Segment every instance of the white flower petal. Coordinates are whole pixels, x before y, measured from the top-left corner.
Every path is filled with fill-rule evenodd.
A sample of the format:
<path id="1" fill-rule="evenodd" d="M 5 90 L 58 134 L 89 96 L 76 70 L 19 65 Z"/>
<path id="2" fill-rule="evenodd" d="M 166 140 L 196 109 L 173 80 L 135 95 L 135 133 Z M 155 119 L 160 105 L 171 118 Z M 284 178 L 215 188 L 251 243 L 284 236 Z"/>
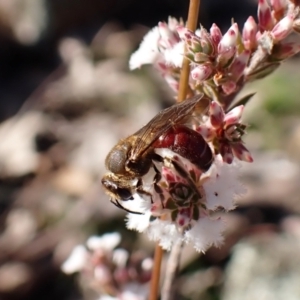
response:
<path id="1" fill-rule="evenodd" d="M 154 63 L 160 55 L 158 48 L 158 42 L 160 38 L 160 34 L 158 28 L 159 27 L 155 27 L 147 33 L 144 37 L 143 41 L 141 43 L 138 50 L 131 55 L 129 62 L 129 66 L 131 70 L 142 67 L 141 66 L 141 65 Z"/>
<path id="2" fill-rule="evenodd" d="M 97 250 L 110 251 L 116 247 L 120 242 L 121 241 L 121 237 L 119 233 L 115 232 L 113 233 L 111 233 L 105 234 L 101 236 L 92 236 L 88 239 L 86 243 L 88 248 L 91 250 Z"/>
<path id="3" fill-rule="evenodd" d="M 157 241 L 163 249 L 170 251 L 173 244 L 180 239 L 182 239 L 182 235 L 181 234 L 178 230 L 175 224 L 169 221 L 159 220 L 161 219 L 157 219 L 153 221 L 152 221 L 147 231 L 148 236 L 150 240 Z"/>
<path id="4" fill-rule="evenodd" d="M 123 267 L 125 266 L 128 259 L 129 255 L 128 251 L 124 249 L 116 249 L 113 251 L 113 255 L 112 260 L 116 266 L 117 265 L 119 267 Z"/>
<path id="5" fill-rule="evenodd" d="M 149 286 L 148 284 L 144 284 L 136 283 L 133 282 L 128 284 L 123 287 L 123 291 L 121 295 L 120 294 L 118 299 L 127 300 L 146 300 L 149 292 Z"/>
<path id="6" fill-rule="evenodd" d="M 71 274 L 79 271 L 82 270 L 85 265 L 87 261 L 88 256 L 88 252 L 84 246 L 82 245 L 77 245 L 72 251 L 70 255 L 64 263 L 62 264 L 61 269 L 65 274 Z"/>
<path id="7" fill-rule="evenodd" d="M 183 42 L 179 42 L 173 47 L 169 49 L 166 49 L 164 53 L 164 57 L 166 62 L 166 64 L 181 68 L 184 56 L 184 44 Z"/>
<path id="8" fill-rule="evenodd" d="M 126 219 L 126 225 L 128 229 L 135 230 L 139 232 L 143 232 L 148 228 L 150 221 L 151 214 L 150 211 L 142 215 L 136 214 L 130 214 L 132 213 L 127 214 Z"/>
<path id="9" fill-rule="evenodd" d="M 185 232 L 185 242 L 192 243 L 197 252 L 205 252 L 211 245 L 220 246 L 223 242 L 223 238 L 222 233 L 225 229 L 224 222 L 220 218 L 214 220 L 207 217 L 204 217 L 199 219 L 195 225 L 190 230 Z"/>
<path id="10" fill-rule="evenodd" d="M 240 168 L 240 164 L 235 161 L 231 164 L 224 163 L 219 155 L 215 158 L 215 162 L 209 171 L 210 172 L 209 179 L 204 182 L 203 185 L 204 191 L 205 189 L 207 204 L 206 202 L 207 209 L 214 210 L 219 207 L 222 207 L 226 210 L 231 210 L 235 208 L 235 201 L 237 197 L 245 193 L 247 191 L 241 183 L 238 177 Z"/>

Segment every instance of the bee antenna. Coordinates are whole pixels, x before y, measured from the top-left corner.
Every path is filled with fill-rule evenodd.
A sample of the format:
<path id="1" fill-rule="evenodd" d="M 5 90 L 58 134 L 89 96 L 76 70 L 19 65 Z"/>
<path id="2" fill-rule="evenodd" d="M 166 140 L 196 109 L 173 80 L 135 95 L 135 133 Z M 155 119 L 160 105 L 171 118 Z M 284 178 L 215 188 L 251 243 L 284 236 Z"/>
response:
<path id="1" fill-rule="evenodd" d="M 122 205 L 121 204 L 117 199 L 110 198 L 110 202 L 114 204 L 114 205 L 120 209 L 121 209 L 129 213 L 137 214 L 142 215 L 144 214 L 140 212 L 138 212 L 132 211 L 126 208 Z"/>

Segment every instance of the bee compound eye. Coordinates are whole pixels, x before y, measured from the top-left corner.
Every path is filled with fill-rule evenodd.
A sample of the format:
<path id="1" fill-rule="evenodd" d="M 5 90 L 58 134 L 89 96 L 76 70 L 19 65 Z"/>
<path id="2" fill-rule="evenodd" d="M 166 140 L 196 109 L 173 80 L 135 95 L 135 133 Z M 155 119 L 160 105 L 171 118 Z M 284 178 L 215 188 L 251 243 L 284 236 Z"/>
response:
<path id="1" fill-rule="evenodd" d="M 125 188 L 117 188 L 116 193 L 117 194 L 118 194 L 121 200 L 132 200 L 134 199 L 132 194 L 130 190 Z"/>

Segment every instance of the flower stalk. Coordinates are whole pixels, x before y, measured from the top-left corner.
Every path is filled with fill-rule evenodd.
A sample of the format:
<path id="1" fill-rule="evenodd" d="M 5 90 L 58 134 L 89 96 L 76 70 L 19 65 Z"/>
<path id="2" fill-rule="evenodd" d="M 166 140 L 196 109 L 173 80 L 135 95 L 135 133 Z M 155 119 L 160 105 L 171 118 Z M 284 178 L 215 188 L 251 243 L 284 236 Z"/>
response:
<path id="1" fill-rule="evenodd" d="M 149 295 L 149 300 L 156 300 L 158 299 L 159 289 L 160 278 L 161 266 L 163 254 L 163 250 L 159 244 L 157 243 L 155 248 L 154 259 L 154 263 L 151 278 L 150 288 Z"/>
<path id="2" fill-rule="evenodd" d="M 185 57 L 183 61 L 179 84 L 178 98 L 178 102 L 180 102 L 187 98 L 189 85 L 190 61 Z M 188 16 L 187 24 L 187 28 L 192 31 L 196 31 L 198 19 L 200 7 L 200 0 L 190 0 Z"/>
<path id="3" fill-rule="evenodd" d="M 159 286 L 160 277 L 161 261 L 162 263 L 163 250 L 157 242 L 155 250 L 154 262 L 154 266 L 151 281 L 149 300 L 156 300 L 157 298 Z M 178 96 L 178 103 L 184 100 L 188 94 L 189 82 L 190 65 L 190 61 L 185 57 L 183 60 L 182 68 L 180 76 Z M 198 19 L 200 7 L 200 0 L 190 0 L 187 24 L 187 28 L 192 31 L 196 31 Z M 168 299 L 166 295 L 170 293 L 166 292 L 165 291 L 165 295 L 164 299 Z M 173 283 L 171 282 L 168 284 L 170 285 Z M 181 246 L 179 251 L 181 251 Z"/>

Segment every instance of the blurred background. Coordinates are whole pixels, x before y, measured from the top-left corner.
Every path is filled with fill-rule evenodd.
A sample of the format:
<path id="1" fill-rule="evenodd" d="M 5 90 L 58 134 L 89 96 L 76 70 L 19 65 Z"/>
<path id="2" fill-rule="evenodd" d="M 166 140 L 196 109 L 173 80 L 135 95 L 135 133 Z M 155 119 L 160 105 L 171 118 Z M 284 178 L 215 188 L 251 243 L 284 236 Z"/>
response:
<path id="1" fill-rule="evenodd" d="M 89 236 L 116 231 L 122 234 L 121 246 L 131 253 L 142 250 L 145 256 L 152 256 L 153 246 L 144 236 L 126 230 L 124 223 L 124 212 L 112 206 L 101 188 L 100 179 L 105 172 L 104 163 L 106 154 L 119 139 L 133 133 L 161 109 L 172 104 L 174 95 L 156 72 L 149 67 L 133 72 L 128 71 L 128 59 L 148 30 L 170 16 L 187 18 L 188 0 L 160 0 L 150 1 L 126 0 L 0 0 L 0 240 L 0 300 L 35 299 L 83 300 L 96 299 L 87 282 L 75 276 L 67 276 L 61 272 L 60 267 L 75 245 L 84 243 Z M 188 248 L 183 251 L 180 273 L 176 283 L 175 299 L 205 300 L 276 299 L 300 299 L 300 118 L 299 57 L 286 62 L 272 76 L 248 86 L 242 93 L 257 92 L 246 110 L 245 122 L 250 125 L 246 143 L 252 152 L 256 162 L 243 168 L 241 179 L 249 191 L 238 203 L 238 209 L 225 216 L 228 227 L 224 246 L 220 249 L 212 248 L 203 256 Z M 249 15 L 256 16 L 256 1 L 222 0 L 202 0 L 200 18 L 202 25 L 208 29 L 214 21 L 225 32 L 231 23 L 232 17 L 241 27 Z"/>

